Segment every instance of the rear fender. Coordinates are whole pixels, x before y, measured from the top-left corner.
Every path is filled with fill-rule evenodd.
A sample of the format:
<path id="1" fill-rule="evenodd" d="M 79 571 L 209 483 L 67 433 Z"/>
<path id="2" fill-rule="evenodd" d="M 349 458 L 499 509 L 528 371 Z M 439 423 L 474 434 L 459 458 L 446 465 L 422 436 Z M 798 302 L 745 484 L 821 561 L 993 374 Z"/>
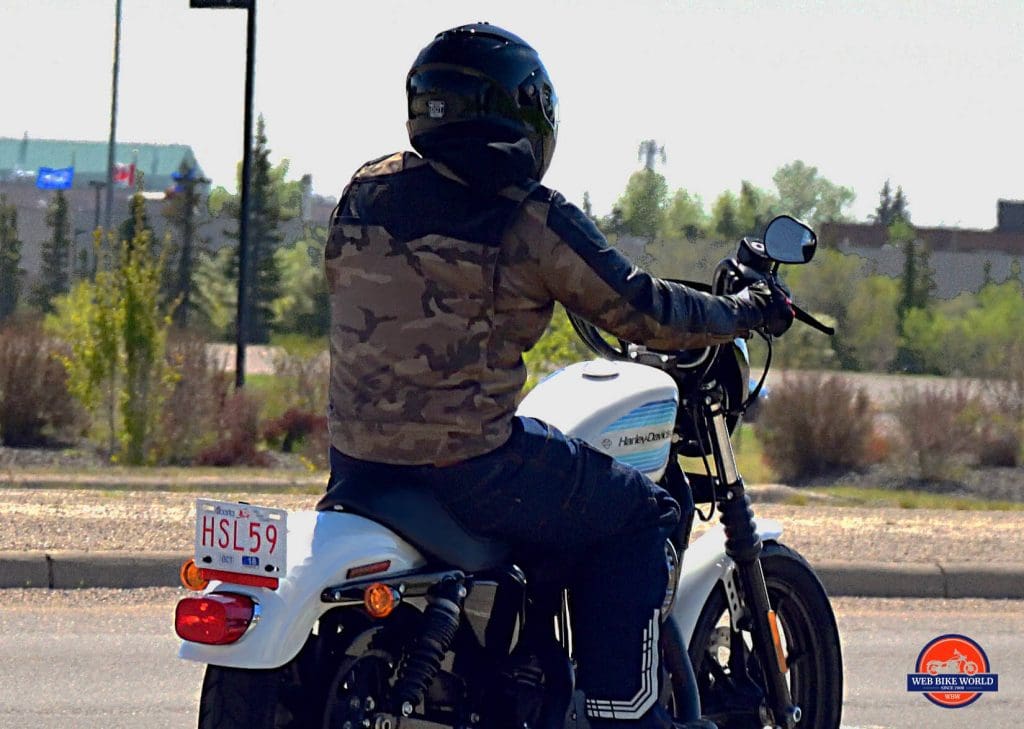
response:
<path id="1" fill-rule="evenodd" d="M 382 578 L 424 567 L 425 560 L 417 550 L 385 527 L 365 518 L 342 512 L 301 511 L 288 513 L 287 572 L 276 590 L 217 582 L 212 583 L 206 592 L 232 592 L 251 596 L 259 605 L 259 618 L 242 638 L 230 645 L 207 645 L 183 641 L 178 654 L 183 659 L 224 666 L 254 669 L 269 669 L 284 665 L 298 654 L 316 622 L 325 611 L 337 606 L 321 602 L 321 592 L 325 587 L 342 585 L 348 581 L 365 580 L 365 576 L 348 579 L 348 571 L 354 567 L 387 561 L 391 562 L 388 569 L 377 574 Z"/>
<path id="2" fill-rule="evenodd" d="M 688 547 L 684 554 L 677 596 L 672 612 L 687 647 L 696 623 L 707 600 L 717 583 L 727 580 L 735 568 L 735 562 L 725 553 L 725 538 L 723 526 L 719 525 L 710 529 Z M 762 541 L 779 540 L 783 531 L 781 523 L 770 519 L 757 519 L 756 530 Z"/>

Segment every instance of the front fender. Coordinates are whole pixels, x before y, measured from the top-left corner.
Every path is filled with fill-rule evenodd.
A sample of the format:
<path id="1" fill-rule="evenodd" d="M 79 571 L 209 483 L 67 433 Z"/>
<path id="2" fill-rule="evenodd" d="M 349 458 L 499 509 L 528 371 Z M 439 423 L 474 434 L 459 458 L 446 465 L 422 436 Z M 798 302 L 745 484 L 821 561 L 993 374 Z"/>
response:
<path id="1" fill-rule="evenodd" d="M 213 582 L 206 592 L 230 592 L 250 595 L 260 606 L 259 618 L 242 638 L 230 645 L 208 645 L 183 641 L 179 649 L 179 658 L 224 666 L 255 669 L 277 668 L 293 659 L 302 648 L 316 620 L 333 605 L 321 603 L 320 594 L 325 587 L 343 584 L 350 568 L 382 561 L 390 561 L 389 570 L 379 573 L 382 577 L 421 568 L 426 562 L 417 550 L 385 527 L 363 517 L 341 512 L 304 511 L 288 513 L 287 571 L 277 590 Z"/>
<path id="2" fill-rule="evenodd" d="M 723 526 L 717 525 L 706 532 L 689 546 L 684 554 L 676 600 L 672 612 L 687 647 L 700 614 L 716 584 L 725 580 L 735 567 L 735 563 L 725 552 L 725 538 Z M 769 519 L 757 519 L 756 530 L 762 541 L 779 540 L 783 530 L 780 522 Z"/>

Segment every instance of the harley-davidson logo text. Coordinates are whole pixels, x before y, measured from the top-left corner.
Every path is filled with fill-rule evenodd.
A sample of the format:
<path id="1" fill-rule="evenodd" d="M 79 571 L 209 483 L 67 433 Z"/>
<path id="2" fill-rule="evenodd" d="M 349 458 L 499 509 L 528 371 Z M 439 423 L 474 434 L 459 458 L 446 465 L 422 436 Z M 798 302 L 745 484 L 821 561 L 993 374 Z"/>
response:
<path id="1" fill-rule="evenodd" d="M 637 445 L 642 445 L 661 441 L 671 437 L 672 431 L 669 430 L 657 432 L 653 431 L 635 435 L 621 436 L 618 441 L 619 448 Z"/>

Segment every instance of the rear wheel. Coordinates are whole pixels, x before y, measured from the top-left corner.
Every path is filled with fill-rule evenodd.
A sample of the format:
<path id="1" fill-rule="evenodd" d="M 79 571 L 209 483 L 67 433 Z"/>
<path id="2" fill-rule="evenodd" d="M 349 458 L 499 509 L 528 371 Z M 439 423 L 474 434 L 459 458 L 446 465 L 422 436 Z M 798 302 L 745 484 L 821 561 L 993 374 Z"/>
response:
<path id="1" fill-rule="evenodd" d="M 269 670 L 252 670 L 209 665 L 206 670 L 201 695 L 198 728 L 203 729 L 275 729 L 288 726 L 288 723 L 278 723 L 278 698 L 286 681 L 287 667 Z M 287 709 L 282 706 L 282 714 Z"/>
<path id="2" fill-rule="evenodd" d="M 331 677 L 350 658 L 345 654 L 355 641 L 367 633 L 370 623 L 361 611 L 339 609 L 321 616 L 317 635 L 312 635 L 297 657 L 282 667 L 266 670 L 257 670 L 208 665 L 205 673 L 199 707 L 199 729 L 303 729 L 322 725 Z"/>
<path id="3" fill-rule="evenodd" d="M 833 611 L 822 585 L 807 563 L 796 551 L 776 543 L 766 543 L 761 558 L 770 602 L 777 615 L 788 668 L 786 679 L 794 702 L 802 711 L 799 729 L 838 729 L 841 715 L 843 675 L 840 642 Z M 765 692 L 764 674 L 753 651 L 749 630 L 738 629 L 732 623 L 724 589 L 719 585 L 711 594 L 695 626 L 689 650 L 695 672 L 704 715 L 716 722 L 721 729 L 761 729 L 765 724 L 760 714 Z"/>

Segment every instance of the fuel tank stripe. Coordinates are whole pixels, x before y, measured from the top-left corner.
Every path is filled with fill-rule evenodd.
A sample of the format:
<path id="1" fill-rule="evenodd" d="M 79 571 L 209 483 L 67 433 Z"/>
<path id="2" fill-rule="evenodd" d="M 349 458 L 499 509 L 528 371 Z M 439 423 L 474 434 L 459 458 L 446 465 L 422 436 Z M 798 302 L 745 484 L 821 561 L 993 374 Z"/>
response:
<path id="1" fill-rule="evenodd" d="M 667 400 L 647 404 L 633 410 L 615 421 L 607 427 L 606 432 L 634 426 L 661 423 L 667 421 L 671 422 L 674 418 L 677 407 L 677 403 L 673 400 Z"/>

